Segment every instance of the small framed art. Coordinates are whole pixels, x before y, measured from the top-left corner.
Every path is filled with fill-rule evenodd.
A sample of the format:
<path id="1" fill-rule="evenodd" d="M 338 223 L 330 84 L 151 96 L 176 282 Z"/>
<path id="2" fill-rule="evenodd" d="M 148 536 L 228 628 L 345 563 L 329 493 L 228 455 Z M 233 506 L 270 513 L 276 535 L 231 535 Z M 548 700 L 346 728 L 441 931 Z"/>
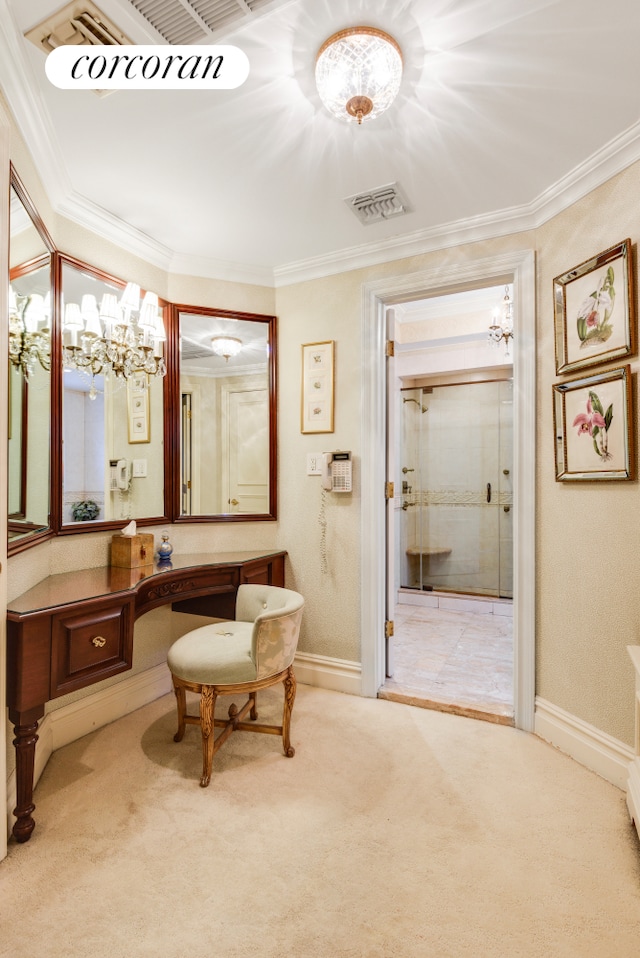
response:
<path id="1" fill-rule="evenodd" d="M 556 480 L 623 480 L 635 478 L 634 434 L 631 391 L 631 370 L 629 365 L 598 374 L 554 384 L 554 413 Z"/>
<path id="2" fill-rule="evenodd" d="M 631 247 L 631 240 L 627 239 L 553 279 L 556 356 L 556 372 L 560 374 L 581 369 L 634 354 L 636 349 L 636 326 Z"/>
<path id="3" fill-rule="evenodd" d="M 310 344 L 303 344 L 302 351 L 301 433 L 329 433 L 334 431 L 334 356 L 335 344 L 333 340 Z"/>
<path id="4" fill-rule="evenodd" d="M 137 443 L 150 443 L 150 420 L 148 379 L 146 374 L 139 374 L 130 378 L 127 383 L 128 417 L 128 440 L 130 444 Z"/>

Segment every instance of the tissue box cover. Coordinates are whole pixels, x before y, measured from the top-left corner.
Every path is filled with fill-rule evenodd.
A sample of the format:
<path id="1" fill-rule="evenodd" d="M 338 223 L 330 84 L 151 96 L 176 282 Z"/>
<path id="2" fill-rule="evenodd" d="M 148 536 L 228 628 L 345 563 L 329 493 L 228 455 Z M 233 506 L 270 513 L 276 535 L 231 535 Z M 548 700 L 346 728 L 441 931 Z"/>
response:
<path id="1" fill-rule="evenodd" d="M 111 545 L 111 566 L 132 569 L 147 565 L 153 562 L 154 552 L 154 538 L 152 534 L 144 533 L 137 533 L 133 536 L 113 535 Z"/>

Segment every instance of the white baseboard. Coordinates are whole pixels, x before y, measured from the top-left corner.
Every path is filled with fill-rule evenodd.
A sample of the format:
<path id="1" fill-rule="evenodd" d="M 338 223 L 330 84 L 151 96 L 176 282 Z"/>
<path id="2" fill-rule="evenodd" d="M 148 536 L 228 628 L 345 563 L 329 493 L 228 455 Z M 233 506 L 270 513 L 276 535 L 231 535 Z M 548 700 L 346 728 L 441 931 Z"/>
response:
<path id="1" fill-rule="evenodd" d="M 357 695 L 362 695 L 361 676 L 361 664 L 356 662 L 318 655 L 297 652 L 294 662 L 296 680 L 302 684 Z"/>
<path id="2" fill-rule="evenodd" d="M 636 755 L 632 748 L 556 706 L 537 696 L 535 702 L 535 719 L 534 732 L 539 736 L 622 790 L 626 789 L 630 771 L 630 766 Z M 640 790 L 638 796 L 638 807 L 640 810 Z"/>

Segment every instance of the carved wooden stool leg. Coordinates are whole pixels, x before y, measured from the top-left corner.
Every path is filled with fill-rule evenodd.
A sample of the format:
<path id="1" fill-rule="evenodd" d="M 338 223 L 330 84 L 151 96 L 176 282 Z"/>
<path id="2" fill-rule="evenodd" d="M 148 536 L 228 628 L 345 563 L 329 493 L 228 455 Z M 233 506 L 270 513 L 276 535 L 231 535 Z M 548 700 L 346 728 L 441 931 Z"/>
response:
<path id="1" fill-rule="evenodd" d="M 210 782 L 214 749 L 214 715 L 216 696 L 212 686 L 203 685 L 201 693 L 200 704 L 200 719 L 202 735 L 203 757 L 203 770 L 200 782 L 201 787 L 207 787 Z"/>
<path id="2" fill-rule="evenodd" d="M 252 706 L 250 712 L 250 718 L 252 721 L 256 721 L 258 717 L 257 706 L 257 692 L 251 692 L 252 701 L 253 699 Z"/>
<path id="3" fill-rule="evenodd" d="M 178 722 L 178 729 L 174 736 L 174 742 L 180 742 L 184 736 L 185 730 L 186 698 L 185 688 L 178 683 L 175 677 L 173 677 L 174 690 L 177 702 Z"/>
<path id="4" fill-rule="evenodd" d="M 284 699 L 282 731 L 283 744 L 284 754 L 288 757 L 293 757 L 295 753 L 295 749 L 290 745 L 290 731 L 291 715 L 296 693 L 296 681 L 292 666 L 287 669 L 287 675 L 283 681 L 284 687 Z"/>

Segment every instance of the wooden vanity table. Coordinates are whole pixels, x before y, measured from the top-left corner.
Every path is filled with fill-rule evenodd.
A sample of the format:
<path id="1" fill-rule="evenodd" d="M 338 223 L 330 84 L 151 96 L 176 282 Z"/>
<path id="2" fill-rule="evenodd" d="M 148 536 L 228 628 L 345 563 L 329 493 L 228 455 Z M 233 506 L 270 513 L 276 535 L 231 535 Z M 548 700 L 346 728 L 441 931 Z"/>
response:
<path id="1" fill-rule="evenodd" d="M 48 701 L 132 668 L 134 620 L 157 606 L 170 603 L 173 610 L 229 619 L 234 618 L 237 587 L 243 583 L 259 583 L 283 586 L 285 552 L 258 551 L 172 556 L 170 563 L 158 563 L 132 570 L 112 567 L 88 569 L 50 576 L 22 595 L 9 602 L 7 616 L 7 702 L 15 733 L 17 796 L 13 833 L 18 842 L 27 842 L 34 828 L 33 777 L 38 724 Z"/>

